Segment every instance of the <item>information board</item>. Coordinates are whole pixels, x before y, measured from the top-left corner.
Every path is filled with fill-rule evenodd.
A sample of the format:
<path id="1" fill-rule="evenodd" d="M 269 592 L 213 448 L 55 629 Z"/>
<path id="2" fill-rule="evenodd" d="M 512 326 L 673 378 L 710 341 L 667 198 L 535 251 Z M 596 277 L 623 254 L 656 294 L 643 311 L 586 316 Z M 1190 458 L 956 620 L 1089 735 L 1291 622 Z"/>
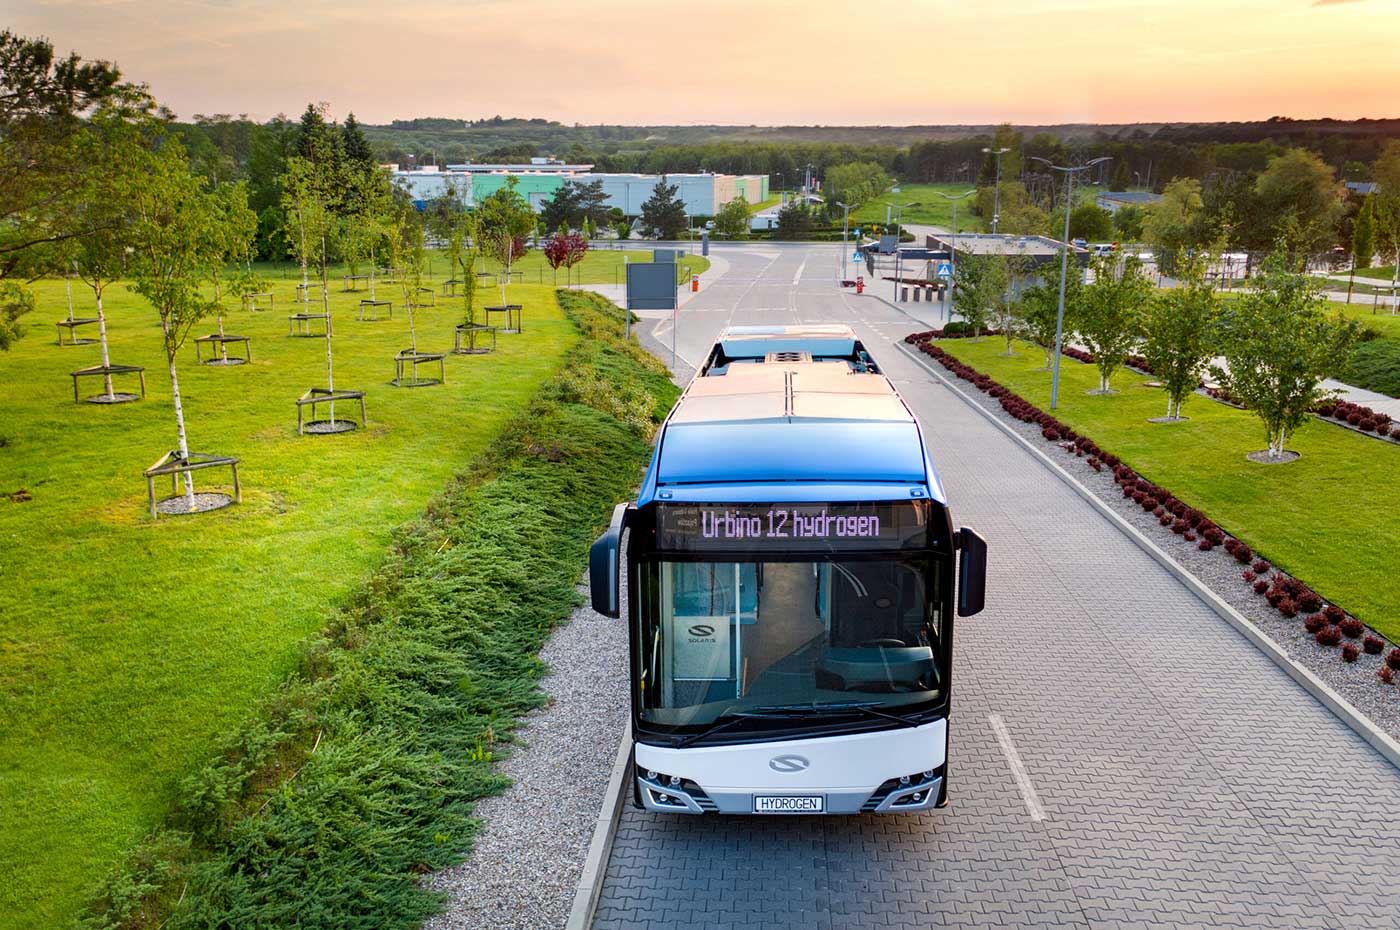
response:
<path id="1" fill-rule="evenodd" d="M 658 506 L 657 548 L 667 551 L 856 551 L 924 548 L 930 544 L 928 510 L 926 501 L 857 503 L 700 505 L 669 504 Z"/>

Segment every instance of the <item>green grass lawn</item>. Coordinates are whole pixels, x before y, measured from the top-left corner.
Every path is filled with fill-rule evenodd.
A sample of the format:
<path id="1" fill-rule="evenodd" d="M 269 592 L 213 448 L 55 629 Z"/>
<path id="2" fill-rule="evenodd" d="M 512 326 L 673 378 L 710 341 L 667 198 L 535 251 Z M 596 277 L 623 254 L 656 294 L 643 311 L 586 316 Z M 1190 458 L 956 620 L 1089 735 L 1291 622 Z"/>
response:
<path id="1" fill-rule="evenodd" d="M 654 252 L 644 248 L 631 248 L 628 242 L 608 241 L 609 248 L 593 247 L 581 262 L 572 269 L 570 281 L 576 284 L 625 284 L 624 260 L 632 262 L 651 262 Z M 564 286 L 565 270 L 556 271 L 549 266 L 541 249 L 532 249 L 513 263 L 512 270 L 521 272 L 520 283 Z M 293 264 L 286 261 L 262 266 L 262 273 L 275 281 L 285 282 L 290 286 L 300 279 L 300 270 Z M 442 252 L 430 252 L 428 267 L 430 283 L 439 284 L 448 278 L 448 260 Z M 702 273 L 710 267 L 709 258 L 688 254 L 682 257 L 678 273 L 685 275 Z M 495 273 L 500 271 L 500 263 L 488 258 L 478 258 L 476 269 Z M 335 285 L 339 285 L 343 275 L 348 274 L 348 268 L 342 263 L 329 268 L 329 275 Z M 358 268 L 361 274 L 368 274 L 368 265 Z M 615 249 L 611 245 L 622 245 Z"/>
<path id="2" fill-rule="evenodd" d="M 1188 423 L 1152 424 L 1146 420 L 1165 413 L 1165 398 L 1161 390 L 1143 386 L 1148 379 L 1129 371 L 1119 371 L 1113 382 L 1120 394 L 1104 397 L 1086 395 L 1098 383 L 1095 367 L 1064 359 L 1057 417 L 1119 456 L 1134 469 L 1197 508 L 1271 560 L 1394 640 L 1400 640 L 1400 604 L 1395 595 L 1393 560 L 1400 547 L 1400 524 L 1384 516 L 1400 465 L 1400 448 L 1320 421 L 1308 422 L 1287 445 L 1302 456 L 1290 464 L 1268 466 L 1248 462 L 1246 454 L 1266 447 L 1263 430 L 1254 415 L 1193 395 L 1183 407 Z M 981 341 L 945 340 L 938 345 L 1048 411 L 1050 374 L 1031 370 L 1044 363 L 1043 350 L 1028 344 L 1018 343 L 1018 357 L 1000 357 L 1005 342 L 989 337 Z"/>
<path id="3" fill-rule="evenodd" d="M 973 189 L 975 185 L 967 183 L 941 183 L 937 184 L 901 184 L 899 193 L 887 191 L 876 199 L 863 205 L 851 214 L 852 223 L 885 223 L 887 205 L 912 204 L 899 213 L 903 224 L 919 224 L 936 225 L 950 229 L 952 224 L 952 202 L 936 195 L 936 191 L 955 195 Z M 981 231 L 984 227 L 981 218 L 973 215 L 969 208 L 975 197 L 969 197 L 958 201 L 958 231 L 963 232 Z"/>
<path id="4" fill-rule="evenodd" d="M 578 338 L 547 287 L 514 285 L 510 299 L 524 304 L 525 333 L 503 336 L 493 356 L 448 356 L 446 385 L 409 389 L 391 387 L 392 354 L 409 341 L 397 287 L 380 289 L 395 302 L 393 321 L 357 323 L 353 308 L 360 295 L 334 292 L 336 386 L 367 391 L 369 428 L 348 435 L 298 438 L 294 400 L 308 388 L 325 385 L 324 341 L 286 336 L 293 284 L 277 278 L 275 306 L 258 314 L 235 310 L 226 318 L 226 331 L 252 336 L 253 364 L 234 368 L 196 367 L 192 343 L 180 353 L 181 384 L 192 450 L 240 456 L 244 504 L 201 516 L 148 519 L 143 470 L 176 442 L 157 316 L 142 299 L 116 284 L 107 296 L 112 361 L 147 366 L 148 399 L 114 408 L 73 403 L 69 371 L 98 363 L 98 347 L 58 348 L 52 322 L 65 314 L 61 282 L 38 283 L 39 309 L 24 320 L 30 332 L 1 357 L 0 531 L 5 584 L 0 587 L 0 909 L 5 928 L 58 928 L 72 918 L 91 884 L 166 813 L 179 779 L 199 761 L 214 735 L 228 731 L 259 696 L 283 680 L 299 654 L 297 647 L 382 560 L 393 527 L 421 513 L 426 502 L 518 414 Z M 415 316 L 420 349 L 449 350 L 461 305 L 441 299 Z M 227 485 L 226 476 L 204 472 L 199 487 Z M 92 300 L 74 289 L 78 312 L 86 315 Z M 10 498 L 22 488 L 33 497 L 25 503 Z"/>
<path id="5" fill-rule="evenodd" d="M 1392 282 L 1395 271 L 1395 265 L 1389 265 L 1355 270 L 1357 279 L 1365 278 L 1374 279 L 1387 286 Z"/>

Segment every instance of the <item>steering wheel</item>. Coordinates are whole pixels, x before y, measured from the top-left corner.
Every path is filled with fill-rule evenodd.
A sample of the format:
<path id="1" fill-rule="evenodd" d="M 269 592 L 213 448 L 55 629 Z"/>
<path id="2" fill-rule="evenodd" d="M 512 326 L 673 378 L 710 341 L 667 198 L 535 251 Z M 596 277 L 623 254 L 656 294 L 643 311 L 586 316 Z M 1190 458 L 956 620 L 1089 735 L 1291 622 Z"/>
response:
<path id="1" fill-rule="evenodd" d="M 861 642 L 859 645 L 862 648 L 904 648 L 905 644 L 902 640 L 894 638 L 878 638 Z"/>

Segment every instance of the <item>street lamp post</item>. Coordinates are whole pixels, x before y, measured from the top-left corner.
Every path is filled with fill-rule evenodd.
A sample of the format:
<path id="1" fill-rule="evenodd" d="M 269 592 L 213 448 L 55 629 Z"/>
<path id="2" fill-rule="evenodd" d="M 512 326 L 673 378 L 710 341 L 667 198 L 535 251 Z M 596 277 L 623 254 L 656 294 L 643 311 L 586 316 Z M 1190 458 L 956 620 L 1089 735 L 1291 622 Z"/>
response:
<path id="1" fill-rule="evenodd" d="M 842 202 L 835 202 L 837 206 L 840 206 L 843 210 L 842 266 L 841 264 L 842 274 L 841 279 L 843 282 L 848 279 L 847 270 L 848 242 L 848 222 L 850 206 Z"/>
<path id="2" fill-rule="evenodd" d="M 956 279 L 956 242 L 957 230 L 956 213 L 958 201 L 975 194 L 975 188 L 958 195 L 952 195 L 939 191 L 932 192 L 952 203 L 952 226 L 950 252 L 950 275 L 948 287 L 948 298 L 946 304 L 946 317 L 951 322 L 952 296 L 953 283 Z"/>
<path id="3" fill-rule="evenodd" d="M 899 242 L 902 231 L 902 210 L 916 202 L 910 202 L 905 204 L 889 205 L 895 219 L 894 224 L 895 232 L 895 254 L 896 258 L 895 266 L 893 301 L 899 303 L 899 294 L 900 282 L 899 269 L 900 265 Z"/>
<path id="4" fill-rule="evenodd" d="M 1074 174 L 1111 160 L 1108 156 L 1096 158 L 1082 165 L 1069 167 L 1055 165 L 1048 160 L 1037 156 L 1031 156 L 1033 160 L 1041 162 L 1052 170 L 1064 173 L 1066 178 L 1066 208 L 1064 230 L 1064 237 L 1062 243 L 1062 264 L 1059 290 L 1050 405 L 1051 410 L 1056 409 L 1057 404 L 1063 329 L 1063 324 L 1069 243 L 1069 226 L 1072 207 L 1072 186 Z"/>
<path id="5" fill-rule="evenodd" d="M 1011 150 L 1006 147 L 995 149 L 984 147 L 981 152 L 994 155 L 995 161 L 994 208 L 992 226 L 992 233 L 996 235 L 999 221 L 999 194 L 1000 160 L 1001 155 Z"/>

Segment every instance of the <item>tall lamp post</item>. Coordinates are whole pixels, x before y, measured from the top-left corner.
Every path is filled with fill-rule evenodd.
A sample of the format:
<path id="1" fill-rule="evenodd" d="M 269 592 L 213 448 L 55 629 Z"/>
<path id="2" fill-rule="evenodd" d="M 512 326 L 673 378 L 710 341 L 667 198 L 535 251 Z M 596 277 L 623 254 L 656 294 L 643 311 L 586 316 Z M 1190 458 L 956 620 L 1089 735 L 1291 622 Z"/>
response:
<path id="1" fill-rule="evenodd" d="M 983 147 L 981 152 L 993 155 L 995 160 L 994 207 L 992 226 L 992 234 L 997 234 L 999 218 L 999 194 L 1000 160 L 1001 155 L 1011 150 L 1006 147 L 994 149 L 988 147 Z"/>
<path id="2" fill-rule="evenodd" d="M 842 281 L 848 280 L 847 270 L 848 242 L 848 223 L 850 206 L 842 202 L 836 201 L 835 204 L 843 209 L 843 226 L 841 278 Z"/>
<path id="3" fill-rule="evenodd" d="M 910 202 L 903 204 L 893 204 L 889 205 L 892 214 L 895 218 L 893 222 L 896 233 L 895 254 L 896 258 L 895 267 L 893 301 L 898 304 L 899 298 L 900 279 L 899 272 L 899 240 L 902 233 L 902 210 L 917 202 Z"/>
<path id="4" fill-rule="evenodd" d="M 1052 377 L 1052 388 L 1050 409 L 1055 410 L 1057 405 L 1067 273 L 1067 259 L 1070 246 L 1069 239 L 1069 226 L 1072 207 L 1072 188 L 1074 175 L 1111 160 L 1108 156 L 1096 158 L 1080 166 L 1056 166 L 1048 160 L 1037 156 L 1031 156 L 1032 160 L 1039 161 L 1054 171 L 1062 172 L 1066 179 L 1066 206 L 1064 230 L 1064 237 L 1062 243 L 1062 264 L 1059 291 Z"/>
<path id="5" fill-rule="evenodd" d="M 950 276 L 948 288 L 947 317 L 951 322 L 952 296 L 953 283 L 956 277 L 956 245 L 957 227 L 956 214 L 958 201 L 976 194 L 975 188 L 956 195 L 951 195 L 938 190 L 932 192 L 952 203 L 952 225 L 950 255 Z"/>

